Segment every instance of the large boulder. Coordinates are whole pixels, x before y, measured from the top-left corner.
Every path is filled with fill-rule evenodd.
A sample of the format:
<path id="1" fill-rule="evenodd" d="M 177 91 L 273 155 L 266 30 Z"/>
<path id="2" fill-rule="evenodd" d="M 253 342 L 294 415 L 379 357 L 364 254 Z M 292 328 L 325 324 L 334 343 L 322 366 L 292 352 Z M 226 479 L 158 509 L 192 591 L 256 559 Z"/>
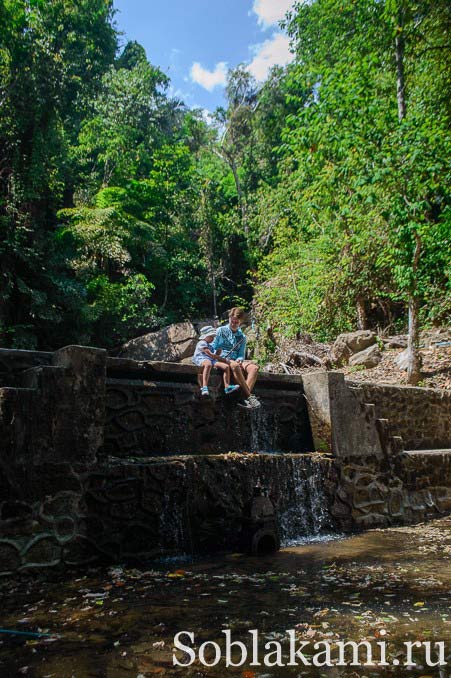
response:
<path id="1" fill-rule="evenodd" d="M 148 360 L 172 362 L 178 362 L 188 357 L 193 355 L 198 338 L 195 329 L 191 322 L 184 322 L 170 325 L 156 332 L 150 333 L 131 340 L 124 344 L 119 355 L 121 357 L 137 360 Z"/>
<path id="2" fill-rule="evenodd" d="M 361 330 L 353 332 L 340 334 L 335 341 L 331 350 L 331 360 L 336 364 L 340 366 L 347 363 L 352 355 L 360 352 L 377 343 L 377 336 L 375 332 L 368 330 Z"/>
<path id="3" fill-rule="evenodd" d="M 349 366 L 363 366 L 366 368 L 371 368 L 375 367 L 379 364 L 382 359 L 382 354 L 377 344 L 373 344 L 364 350 L 354 354 L 349 358 Z"/>
<path id="4" fill-rule="evenodd" d="M 391 336 L 382 340 L 386 348 L 390 349 L 403 348 L 407 348 L 407 335 L 398 335 L 394 336 Z"/>

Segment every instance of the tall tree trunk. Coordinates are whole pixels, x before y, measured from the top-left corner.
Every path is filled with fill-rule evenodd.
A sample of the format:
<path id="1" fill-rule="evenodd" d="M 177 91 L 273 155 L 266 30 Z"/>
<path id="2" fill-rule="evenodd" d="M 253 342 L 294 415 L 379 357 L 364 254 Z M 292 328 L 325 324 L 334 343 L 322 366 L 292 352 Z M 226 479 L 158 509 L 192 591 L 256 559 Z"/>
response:
<path id="1" fill-rule="evenodd" d="M 206 246 L 207 252 L 207 262 L 210 279 L 211 283 L 213 306 L 213 313 L 215 320 L 217 317 L 217 297 L 216 280 L 216 276 L 214 262 L 214 252 L 212 232 L 211 226 L 208 222 L 206 225 L 207 229 L 207 234 L 206 232 L 207 240 Z"/>
<path id="2" fill-rule="evenodd" d="M 207 268 L 210 279 L 212 293 L 213 309 L 213 314 L 216 321 L 217 316 L 217 298 L 216 275 L 214 260 L 214 245 L 212 228 L 207 207 L 207 191 L 205 188 L 201 193 L 203 232 L 201 239 L 207 262 Z M 206 186 L 210 183 L 209 179 Z"/>
<path id="3" fill-rule="evenodd" d="M 404 28 L 404 14 L 401 8 L 398 13 L 397 24 L 397 31 L 395 39 L 395 54 L 397 77 L 397 91 L 398 117 L 400 122 L 403 120 L 406 114 L 405 85 L 404 60 L 405 45 Z"/>
<path id="4" fill-rule="evenodd" d="M 163 302 L 161 306 L 161 310 L 164 311 L 166 307 L 168 301 L 169 281 L 168 258 L 169 260 L 168 253 L 168 237 L 169 233 L 168 224 L 166 223 L 165 227 L 164 244 L 164 248 L 166 255 L 165 267 L 164 282 L 164 295 Z"/>
<path id="5" fill-rule="evenodd" d="M 168 299 L 168 271 L 167 268 L 165 272 L 164 283 L 164 296 L 161 308 L 162 311 L 165 310 Z"/>
<path id="6" fill-rule="evenodd" d="M 357 326 L 359 330 L 366 330 L 368 327 L 366 311 L 365 306 L 365 301 L 362 296 L 358 296 L 356 300 Z"/>
<path id="7" fill-rule="evenodd" d="M 211 274 L 211 280 L 213 299 L 213 312 L 215 321 L 218 317 L 217 308 L 217 297 L 216 282 L 216 278 L 214 274 L 214 271 L 212 269 Z"/>
<path id="8" fill-rule="evenodd" d="M 239 201 L 240 207 L 242 224 L 244 232 L 246 236 L 248 235 L 247 212 L 246 208 L 246 204 L 244 196 L 239 178 L 238 173 L 234 159 L 232 158 L 230 162 L 230 166 L 233 174 Z"/>
<path id="9" fill-rule="evenodd" d="M 408 381 L 409 385 L 417 385 L 421 378 L 421 358 L 419 354 L 419 323 L 418 314 L 419 308 L 418 297 L 416 293 L 416 289 L 412 289 L 409 295 L 409 320 L 407 358 L 408 356 L 408 365 L 407 369 Z M 417 233 L 415 236 L 416 240 L 413 264 L 413 277 L 415 282 L 421 251 L 421 238 Z"/>
<path id="10" fill-rule="evenodd" d="M 419 234 L 415 233 L 416 240 L 412 267 L 413 277 L 412 287 L 409 293 L 408 308 L 408 366 L 407 371 L 409 384 L 416 385 L 420 381 L 421 375 L 421 358 L 419 354 L 419 324 L 418 317 L 419 303 L 416 288 L 416 279 L 418 271 L 418 267 L 421 251 L 421 240 Z M 405 43 L 404 28 L 405 24 L 404 9 L 401 1 L 397 16 L 397 31 L 395 39 L 395 55 L 397 79 L 397 92 L 398 116 L 399 122 L 402 122 L 406 115 L 407 110 L 405 92 L 405 76 L 404 63 Z"/>
<path id="11" fill-rule="evenodd" d="M 418 304 L 418 299 L 413 293 L 409 298 L 409 321 L 407 357 L 408 357 L 408 365 L 407 369 L 408 383 L 411 385 L 417 385 L 421 378 L 421 359 L 418 348 L 419 340 Z"/>
<path id="12" fill-rule="evenodd" d="M 239 207 L 240 205 L 241 218 L 243 229 L 246 236 L 248 235 L 247 211 L 246 200 L 242 188 L 237 169 L 235 160 L 233 156 L 223 148 L 221 148 L 221 152 L 215 151 L 216 155 L 226 162 L 232 172 L 238 197 Z"/>

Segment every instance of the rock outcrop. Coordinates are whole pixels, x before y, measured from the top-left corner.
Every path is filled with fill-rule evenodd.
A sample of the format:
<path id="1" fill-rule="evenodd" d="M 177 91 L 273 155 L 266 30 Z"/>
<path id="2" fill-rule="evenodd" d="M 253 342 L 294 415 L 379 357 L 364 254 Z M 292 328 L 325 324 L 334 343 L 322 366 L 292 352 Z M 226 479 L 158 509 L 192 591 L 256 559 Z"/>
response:
<path id="1" fill-rule="evenodd" d="M 382 354 L 377 344 L 373 344 L 364 350 L 354 354 L 349 358 L 349 366 L 362 366 L 366 368 L 371 368 L 375 367 L 379 364 L 382 359 Z"/>
<path id="2" fill-rule="evenodd" d="M 375 344 L 377 340 L 377 336 L 375 332 L 368 330 L 358 330 L 360 331 L 340 334 L 335 341 L 331 350 L 331 359 L 336 365 L 341 366 L 348 363 L 351 355 L 358 353 Z"/>
<path id="3" fill-rule="evenodd" d="M 155 361 L 178 362 L 193 355 L 198 338 L 195 329 L 191 322 L 184 322 L 171 325 L 162 329 L 157 332 L 153 332 L 131 340 L 124 344 L 119 355 L 121 357 L 145 361 L 150 360 Z"/>

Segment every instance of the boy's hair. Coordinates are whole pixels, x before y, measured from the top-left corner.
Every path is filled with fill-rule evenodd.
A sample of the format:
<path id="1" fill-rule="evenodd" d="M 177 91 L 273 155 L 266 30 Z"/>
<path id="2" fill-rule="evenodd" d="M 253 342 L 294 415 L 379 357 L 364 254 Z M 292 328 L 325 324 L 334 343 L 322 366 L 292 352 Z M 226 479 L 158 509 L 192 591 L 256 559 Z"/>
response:
<path id="1" fill-rule="evenodd" d="M 239 318 L 237 319 L 243 320 L 245 316 L 245 312 L 243 308 L 241 307 L 233 307 L 229 312 L 229 319 L 233 316 Z"/>

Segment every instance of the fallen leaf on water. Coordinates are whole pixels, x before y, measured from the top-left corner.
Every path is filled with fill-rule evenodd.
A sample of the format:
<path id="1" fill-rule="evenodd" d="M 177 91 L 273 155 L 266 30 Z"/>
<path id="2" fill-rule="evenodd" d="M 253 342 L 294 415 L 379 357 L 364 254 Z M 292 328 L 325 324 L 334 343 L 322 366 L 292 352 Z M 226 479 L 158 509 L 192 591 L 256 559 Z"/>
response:
<path id="1" fill-rule="evenodd" d="M 421 607 L 425 605 L 425 603 L 423 602 L 416 602 L 415 604 L 414 602 L 414 607 Z"/>
<path id="2" fill-rule="evenodd" d="M 376 629 L 374 633 L 374 636 L 377 638 L 383 637 L 387 635 L 387 630 L 383 628 L 379 629 Z"/>

